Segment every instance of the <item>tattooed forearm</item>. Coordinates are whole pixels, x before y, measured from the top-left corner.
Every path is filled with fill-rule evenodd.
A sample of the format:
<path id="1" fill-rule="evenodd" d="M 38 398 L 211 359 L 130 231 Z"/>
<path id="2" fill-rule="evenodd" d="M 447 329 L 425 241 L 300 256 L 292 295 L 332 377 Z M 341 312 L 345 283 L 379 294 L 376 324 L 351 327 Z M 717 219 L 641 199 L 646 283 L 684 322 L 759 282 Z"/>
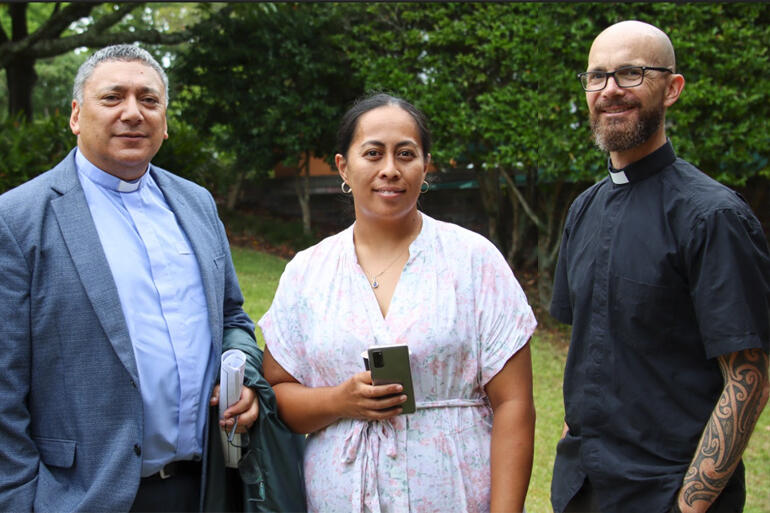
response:
<path id="1" fill-rule="evenodd" d="M 725 383 L 724 389 L 714 410 L 705 428 L 691 464 L 684 478 L 680 496 L 688 506 L 694 506 L 697 501 L 705 501 L 705 505 L 710 505 L 722 491 L 732 475 L 748 442 L 757 420 L 767 400 L 768 390 L 768 355 L 759 349 L 751 349 L 723 356 L 718 359 Z"/>

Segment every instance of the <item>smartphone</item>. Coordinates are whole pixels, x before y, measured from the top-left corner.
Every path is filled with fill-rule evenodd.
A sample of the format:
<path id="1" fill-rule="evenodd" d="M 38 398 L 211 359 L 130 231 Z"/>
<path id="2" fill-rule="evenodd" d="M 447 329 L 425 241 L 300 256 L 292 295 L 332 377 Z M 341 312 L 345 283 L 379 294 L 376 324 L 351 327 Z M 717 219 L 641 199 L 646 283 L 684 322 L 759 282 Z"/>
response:
<path id="1" fill-rule="evenodd" d="M 369 359 L 365 358 L 365 365 L 372 375 L 373 384 L 378 385 L 398 383 L 403 386 L 403 392 L 408 398 L 400 406 L 405 414 L 414 413 L 415 405 L 408 345 L 382 345 L 369 347 L 367 354 Z"/>

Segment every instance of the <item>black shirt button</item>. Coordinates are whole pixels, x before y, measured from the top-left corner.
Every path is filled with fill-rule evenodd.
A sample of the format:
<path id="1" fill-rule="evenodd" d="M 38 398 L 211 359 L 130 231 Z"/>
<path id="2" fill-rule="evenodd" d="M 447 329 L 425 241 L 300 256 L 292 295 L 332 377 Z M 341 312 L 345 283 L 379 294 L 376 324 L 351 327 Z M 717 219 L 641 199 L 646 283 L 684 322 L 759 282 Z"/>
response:
<path id="1" fill-rule="evenodd" d="M 137 456 L 141 456 L 141 447 L 139 444 L 135 444 L 134 447 L 134 452 L 135 452 Z"/>
<path id="2" fill-rule="evenodd" d="M 130 383 L 133 388 L 137 388 L 136 382 L 132 379 L 131 378 Z"/>

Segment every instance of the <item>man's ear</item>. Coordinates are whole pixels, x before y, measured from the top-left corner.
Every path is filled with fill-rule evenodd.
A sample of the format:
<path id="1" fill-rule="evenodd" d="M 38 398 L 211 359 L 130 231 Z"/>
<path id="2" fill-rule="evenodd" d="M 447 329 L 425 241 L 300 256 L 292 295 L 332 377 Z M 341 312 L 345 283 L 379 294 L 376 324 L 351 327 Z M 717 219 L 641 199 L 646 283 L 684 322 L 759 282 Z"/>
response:
<path id="1" fill-rule="evenodd" d="M 69 125 L 71 130 L 74 135 L 79 135 L 80 131 L 79 126 L 79 113 L 80 109 L 79 105 L 77 101 L 73 99 L 71 105 L 71 113 Z"/>
<path id="2" fill-rule="evenodd" d="M 664 100 L 664 104 L 666 108 L 671 107 L 678 99 L 685 85 L 685 80 L 682 74 L 672 74 L 667 85 Z"/>

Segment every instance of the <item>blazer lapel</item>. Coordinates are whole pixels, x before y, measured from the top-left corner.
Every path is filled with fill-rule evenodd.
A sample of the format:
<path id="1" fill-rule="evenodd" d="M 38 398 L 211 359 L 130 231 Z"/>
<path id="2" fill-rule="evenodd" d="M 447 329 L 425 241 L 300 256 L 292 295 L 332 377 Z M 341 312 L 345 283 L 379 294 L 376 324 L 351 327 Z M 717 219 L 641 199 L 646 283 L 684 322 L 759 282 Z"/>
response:
<path id="1" fill-rule="evenodd" d="M 62 195 L 50 202 L 64 240 L 84 288 L 99 321 L 117 355 L 134 380 L 138 383 L 138 373 L 132 344 L 121 306 L 117 289 L 86 200 L 75 171 L 74 152 L 68 156 L 60 173 L 60 179 L 54 189 Z"/>

